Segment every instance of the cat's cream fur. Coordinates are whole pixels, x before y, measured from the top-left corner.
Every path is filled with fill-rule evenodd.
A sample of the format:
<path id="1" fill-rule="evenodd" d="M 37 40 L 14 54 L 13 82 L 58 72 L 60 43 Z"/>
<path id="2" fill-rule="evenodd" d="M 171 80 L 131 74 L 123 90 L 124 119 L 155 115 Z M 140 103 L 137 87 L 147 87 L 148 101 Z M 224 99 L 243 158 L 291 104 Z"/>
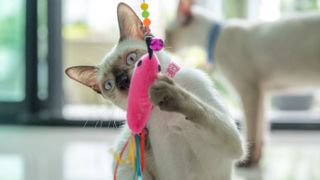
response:
<path id="1" fill-rule="evenodd" d="M 194 69 L 182 68 L 173 79 L 169 78 L 164 75 L 167 67 L 170 62 L 170 57 L 163 51 L 157 53 L 162 69 L 158 79 L 152 86 L 149 91 L 149 97 L 155 106 L 152 111 L 150 119 L 147 125 L 148 131 L 148 136 L 146 142 L 145 170 L 143 173 L 144 180 L 226 180 L 231 179 L 234 161 L 241 158 L 244 153 L 244 148 L 238 131 L 234 122 L 225 108 L 221 104 L 209 78 L 201 72 Z M 103 61 L 98 67 L 88 66 L 77 66 L 69 68 L 66 71 L 69 77 L 83 84 L 88 86 L 108 99 L 121 108 L 126 109 L 127 101 L 128 89 L 119 89 L 117 85 L 108 91 L 104 87 L 105 82 L 111 79 L 115 80 L 114 76 L 115 69 L 124 69 L 130 78 L 132 74 L 133 66 L 129 66 L 124 62 L 129 51 L 136 51 L 139 57 L 146 52 L 146 46 L 143 40 L 143 31 L 141 22 L 134 13 L 131 8 L 121 2 L 118 7 L 118 17 L 121 37 L 119 42 L 112 51 L 108 53 Z M 131 165 L 121 164 L 117 174 L 117 179 L 122 180 L 131 180 L 133 174 Z M 123 132 L 119 140 L 115 150 L 119 152 L 124 143 L 128 140 L 130 133 L 128 128 L 124 127 Z M 128 155 L 126 150 L 123 159 Z"/>
<path id="2" fill-rule="evenodd" d="M 248 145 L 250 150 L 247 164 L 257 163 L 260 159 L 263 140 L 263 128 L 264 97 L 266 91 L 282 88 L 309 86 L 320 86 L 320 14 L 307 14 L 306 15 L 284 19 L 270 23 L 250 23 L 246 21 L 234 20 L 223 22 L 223 26 L 218 36 L 215 49 L 211 50 L 215 52 L 214 63 L 215 69 L 222 72 L 235 88 L 239 94 L 243 104 L 246 120 Z M 181 0 L 179 7 L 177 18 L 167 31 L 169 46 L 177 50 L 188 46 L 197 45 L 207 49 L 207 44 L 209 32 L 213 23 L 217 23 L 217 20 L 211 19 L 209 15 L 204 13 L 203 9 L 192 5 L 192 0 Z"/>

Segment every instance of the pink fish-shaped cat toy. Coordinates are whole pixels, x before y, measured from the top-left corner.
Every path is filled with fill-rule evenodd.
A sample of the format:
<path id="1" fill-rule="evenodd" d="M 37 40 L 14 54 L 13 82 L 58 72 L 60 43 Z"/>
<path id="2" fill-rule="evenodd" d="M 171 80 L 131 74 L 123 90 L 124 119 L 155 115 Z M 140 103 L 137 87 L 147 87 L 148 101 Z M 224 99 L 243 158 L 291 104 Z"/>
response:
<path id="1" fill-rule="evenodd" d="M 158 59 L 156 55 L 153 51 L 160 51 L 163 47 L 163 41 L 159 38 L 155 38 L 151 36 L 146 36 L 145 38 L 147 43 L 148 53 L 141 57 L 135 65 L 135 68 L 131 80 L 128 97 L 127 120 L 128 125 L 132 132 L 132 135 L 124 145 L 119 154 L 115 154 L 115 158 L 117 162 L 114 172 L 114 180 L 116 180 L 117 172 L 118 167 L 120 162 L 124 161 L 121 159 L 125 149 L 129 147 L 127 160 L 126 162 L 130 161 L 132 163 L 134 171 L 134 177 L 137 177 L 138 180 L 142 180 L 142 173 L 144 169 L 144 150 L 145 134 L 144 129 L 149 119 L 152 109 L 153 105 L 149 99 L 149 89 L 154 82 L 157 78 L 158 74 L 161 70 L 161 67 Z"/>
<path id="2" fill-rule="evenodd" d="M 128 100 L 127 117 L 128 125 L 134 134 L 140 133 L 144 128 L 150 116 L 151 111 L 153 106 L 149 99 L 148 94 L 149 88 L 154 82 L 157 78 L 157 75 L 160 71 L 160 65 L 157 57 L 154 52 L 152 56 L 149 60 L 149 55 L 147 54 L 141 57 L 139 61 L 136 63 L 133 75 L 131 79 L 131 83 L 129 91 Z"/>

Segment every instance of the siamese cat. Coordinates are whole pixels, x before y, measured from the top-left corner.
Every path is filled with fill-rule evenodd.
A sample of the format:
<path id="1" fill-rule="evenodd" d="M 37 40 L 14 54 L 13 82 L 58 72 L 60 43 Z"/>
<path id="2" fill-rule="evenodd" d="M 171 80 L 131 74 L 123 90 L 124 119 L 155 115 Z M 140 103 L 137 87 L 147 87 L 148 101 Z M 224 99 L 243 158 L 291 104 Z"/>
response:
<path id="1" fill-rule="evenodd" d="M 148 132 L 145 144 L 145 168 L 143 175 L 143 180 L 214 180 L 226 180 L 231 179 L 234 162 L 242 157 L 245 151 L 244 147 L 235 123 L 228 112 L 219 100 L 210 80 L 206 75 L 199 71 L 194 69 L 181 68 L 172 79 L 164 74 L 171 62 L 169 55 L 162 51 L 157 53 L 161 66 L 161 71 L 156 82 L 149 88 L 149 97 L 154 106 L 146 128 Z M 141 56 L 148 53 L 144 39 L 144 29 L 141 21 L 130 7 L 123 3 L 119 3 L 117 10 L 120 39 L 113 49 L 106 55 L 101 64 L 94 66 L 76 66 L 66 69 L 66 74 L 72 79 L 90 88 L 115 104 L 125 110 L 127 106 L 128 91 L 130 86 L 134 66 Z M 133 173 L 131 165 L 120 164 L 117 174 L 117 180 L 131 180 Z M 118 153 L 130 136 L 130 130 L 125 126 L 114 151 Z M 127 149 L 124 154 L 123 159 L 127 157 Z"/>
<path id="2" fill-rule="evenodd" d="M 207 52 L 214 54 L 214 62 L 215 69 L 221 72 L 230 82 L 239 94 L 243 105 L 246 122 L 246 130 L 249 152 L 244 165 L 249 165 L 258 163 L 262 152 L 264 125 L 263 119 L 264 115 L 265 93 L 270 90 L 308 86 L 320 86 L 320 17 L 319 13 L 312 13 L 290 18 L 282 19 L 274 22 L 262 23 L 252 23 L 242 20 L 233 20 L 220 22 L 204 12 L 200 7 L 192 6 L 195 0 L 180 0 L 177 17 L 170 26 L 167 27 L 167 45 L 176 50 L 182 49 L 188 46 L 193 46 L 197 45 L 206 49 L 211 48 Z M 218 24 L 221 26 L 219 32 L 215 33 L 216 37 L 215 45 L 209 44 L 210 33 L 212 36 L 213 26 Z"/>

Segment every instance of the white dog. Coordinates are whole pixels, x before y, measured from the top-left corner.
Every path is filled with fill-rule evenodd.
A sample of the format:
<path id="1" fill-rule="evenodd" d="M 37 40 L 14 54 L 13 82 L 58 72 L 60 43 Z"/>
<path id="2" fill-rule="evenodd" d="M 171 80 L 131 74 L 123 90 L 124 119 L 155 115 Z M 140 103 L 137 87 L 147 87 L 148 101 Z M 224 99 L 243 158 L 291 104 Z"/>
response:
<path id="1" fill-rule="evenodd" d="M 208 49 L 210 57 L 214 60 L 215 69 L 220 70 L 223 74 L 231 83 L 237 91 L 243 104 L 246 121 L 246 130 L 249 149 L 249 155 L 246 164 L 248 165 L 258 162 L 261 156 L 263 141 L 263 121 L 265 92 L 269 90 L 282 88 L 304 86 L 310 86 L 319 85 L 320 81 L 320 14 L 311 14 L 292 18 L 284 19 L 270 23 L 252 23 L 238 20 L 222 22 L 209 18 L 201 9 L 192 8 L 192 0 L 182 0 L 179 5 L 177 18 L 172 25 L 168 26 L 167 33 L 168 46 L 176 50 L 192 45 L 198 45 Z"/>

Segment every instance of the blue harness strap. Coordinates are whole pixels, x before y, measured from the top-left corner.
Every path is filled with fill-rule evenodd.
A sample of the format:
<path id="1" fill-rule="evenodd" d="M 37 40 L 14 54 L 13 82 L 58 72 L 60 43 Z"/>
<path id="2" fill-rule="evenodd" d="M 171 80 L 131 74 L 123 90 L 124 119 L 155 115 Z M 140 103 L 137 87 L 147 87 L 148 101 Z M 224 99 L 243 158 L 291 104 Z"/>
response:
<path id="1" fill-rule="evenodd" d="M 212 64 L 214 61 L 215 54 L 214 53 L 214 49 L 216 45 L 216 41 L 217 41 L 220 30 L 221 30 L 222 24 L 217 22 L 218 23 L 213 23 L 210 30 L 207 45 L 207 57 L 208 63 Z"/>

